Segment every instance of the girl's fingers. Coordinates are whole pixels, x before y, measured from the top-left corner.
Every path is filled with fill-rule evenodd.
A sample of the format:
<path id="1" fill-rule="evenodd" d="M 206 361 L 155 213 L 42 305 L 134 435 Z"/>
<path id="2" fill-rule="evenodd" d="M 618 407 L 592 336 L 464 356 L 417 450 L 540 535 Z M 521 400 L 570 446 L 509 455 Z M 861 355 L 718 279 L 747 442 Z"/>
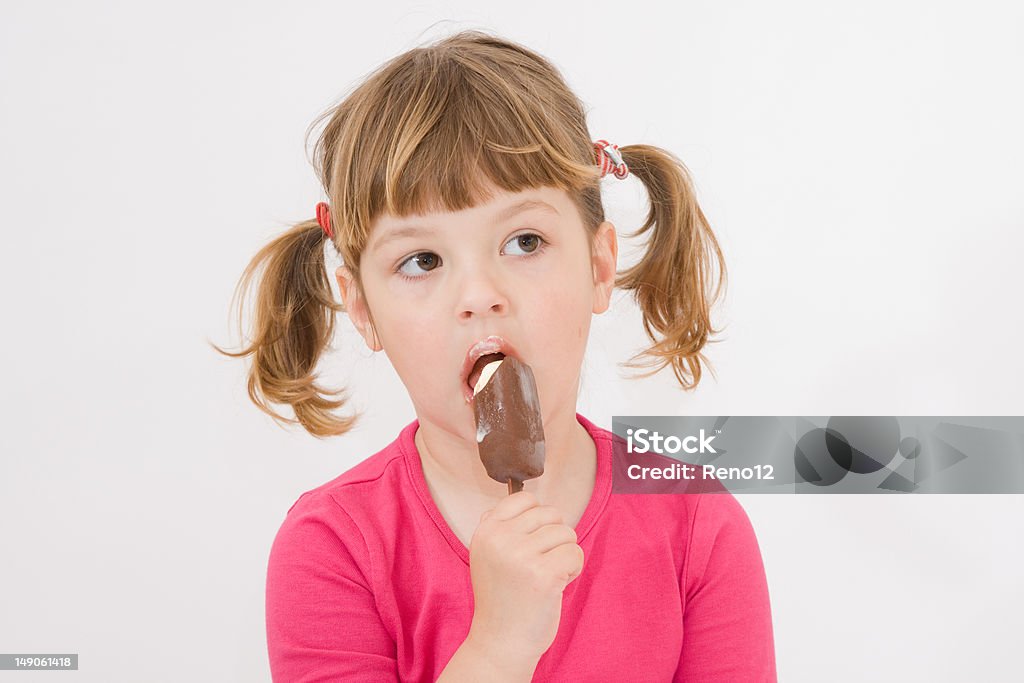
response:
<path id="1" fill-rule="evenodd" d="M 552 574 L 568 582 L 572 581 L 581 573 L 584 563 L 584 554 L 581 546 L 574 544 L 562 544 L 543 554 L 542 557 Z"/>
<path id="2" fill-rule="evenodd" d="M 558 508 L 548 505 L 539 505 L 520 514 L 516 521 L 516 530 L 522 533 L 529 534 L 546 525 L 555 524 L 563 524 L 564 520 L 562 513 Z"/>
<path id="3" fill-rule="evenodd" d="M 485 516 L 501 520 L 511 519 L 538 505 L 536 497 L 531 493 L 524 490 L 511 494 L 504 498 L 496 507 L 491 510 L 489 515 L 485 512 Z"/>
<path id="4" fill-rule="evenodd" d="M 563 545 L 575 545 L 578 537 L 574 530 L 564 524 L 556 523 L 544 525 L 529 535 L 529 543 L 531 548 L 538 553 L 545 553 Z"/>

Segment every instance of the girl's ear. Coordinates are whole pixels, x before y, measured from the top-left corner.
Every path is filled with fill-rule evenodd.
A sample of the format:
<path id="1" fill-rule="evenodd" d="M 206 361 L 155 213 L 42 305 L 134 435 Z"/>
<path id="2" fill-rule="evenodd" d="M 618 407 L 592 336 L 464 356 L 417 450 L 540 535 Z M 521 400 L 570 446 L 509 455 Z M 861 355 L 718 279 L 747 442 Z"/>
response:
<path id="1" fill-rule="evenodd" d="M 336 271 L 336 278 L 338 283 L 344 309 L 371 350 L 379 352 L 383 348 L 370 321 L 369 310 L 366 302 L 354 277 L 346 266 L 339 266 Z"/>
<path id="2" fill-rule="evenodd" d="M 615 229 L 612 223 L 605 221 L 599 227 L 593 241 L 593 251 L 592 255 L 594 290 L 593 313 L 599 314 L 608 310 L 615 282 L 617 267 L 617 241 Z"/>

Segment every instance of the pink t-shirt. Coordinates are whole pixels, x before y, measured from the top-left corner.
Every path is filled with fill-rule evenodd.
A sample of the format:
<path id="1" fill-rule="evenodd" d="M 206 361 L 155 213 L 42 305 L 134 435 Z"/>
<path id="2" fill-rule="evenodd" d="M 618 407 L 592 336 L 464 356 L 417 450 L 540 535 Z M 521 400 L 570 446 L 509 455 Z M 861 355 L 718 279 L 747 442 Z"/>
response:
<path id="1" fill-rule="evenodd" d="M 391 444 L 333 480 L 301 495 L 289 510 L 270 550 L 266 590 L 266 622 L 270 665 L 274 682 L 347 681 L 435 681 L 466 636 L 474 613 L 468 549 L 450 529 L 429 493 L 414 439 L 419 420 L 412 421 Z M 594 492 L 575 530 L 585 556 L 583 572 L 564 589 L 558 634 L 537 665 L 533 681 L 776 681 L 774 646 L 767 583 L 758 544 L 748 517 L 732 494 L 612 494 L 613 439 L 622 440 L 577 413 L 577 419 L 595 441 L 598 462 Z"/>

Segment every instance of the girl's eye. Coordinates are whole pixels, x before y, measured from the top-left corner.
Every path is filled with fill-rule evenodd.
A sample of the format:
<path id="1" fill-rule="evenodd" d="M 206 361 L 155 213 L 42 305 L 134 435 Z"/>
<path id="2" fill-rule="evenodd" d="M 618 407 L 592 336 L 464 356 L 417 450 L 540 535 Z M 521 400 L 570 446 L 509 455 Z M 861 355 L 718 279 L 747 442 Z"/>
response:
<path id="1" fill-rule="evenodd" d="M 427 271 L 434 270 L 441 259 L 435 254 L 431 252 L 421 252 L 411 256 L 400 265 L 398 271 L 404 278 L 412 280 L 418 279 L 423 276 L 418 276 L 409 273 L 416 271 L 405 270 L 408 264 L 415 263 L 425 267 Z M 425 272 L 420 269 L 420 273 Z"/>
<path id="2" fill-rule="evenodd" d="M 440 264 L 440 257 L 432 252 L 420 252 L 411 256 L 400 264 L 397 270 L 398 274 L 405 279 L 413 281 L 422 279 L 426 273 L 434 269 Z M 539 254 L 546 245 L 545 240 L 538 235 L 531 233 L 524 233 L 510 239 L 505 245 L 515 243 L 522 251 L 522 256 L 529 257 Z M 423 268 L 410 270 L 405 267 L 411 264 L 417 264 Z"/>
<path id="3" fill-rule="evenodd" d="M 525 233 L 512 238 L 505 244 L 516 243 L 521 247 L 524 247 L 524 241 L 526 248 L 526 254 L 530 254 L 539 251 L 543 239 L 538 235 L 530 233 Z"/>

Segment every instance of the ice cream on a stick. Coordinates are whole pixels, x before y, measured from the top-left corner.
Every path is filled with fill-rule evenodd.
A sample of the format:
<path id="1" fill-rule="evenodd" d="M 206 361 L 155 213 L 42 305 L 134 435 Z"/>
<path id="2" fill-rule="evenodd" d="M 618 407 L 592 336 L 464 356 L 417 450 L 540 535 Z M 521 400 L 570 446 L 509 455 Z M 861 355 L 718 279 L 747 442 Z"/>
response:
<path id="1" fill-rule="evenodd" d="M 509 494 L 522 490 L 524 480 L 542 476 L 544 469 L 545 449 L 543 425 L 535 380 L 531 367 L 510 355 L 484 365 L 474 388 L 473 404 L 477 428 L 477 440 L 481 459 L 489 476 L 502 483 L 508 482 Z"/>

